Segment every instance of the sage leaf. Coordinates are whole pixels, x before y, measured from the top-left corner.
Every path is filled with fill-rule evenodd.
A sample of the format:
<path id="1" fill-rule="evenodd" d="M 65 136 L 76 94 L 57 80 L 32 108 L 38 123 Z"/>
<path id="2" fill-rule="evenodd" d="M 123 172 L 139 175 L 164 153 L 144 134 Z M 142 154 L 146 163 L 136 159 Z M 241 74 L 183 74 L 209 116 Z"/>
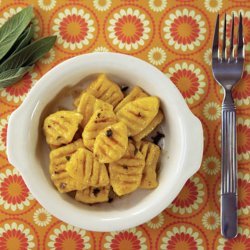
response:
<path id="1" fill-rule="evenodd" d="M 3 88 L 8 86 L 22 79 L 22 77 L 33 67 L 29 66 L 25 66 L 27 67 L 23 67 L 15 69 L 10 69 L 1 73 L 0 74 L 0 88 Z"/>
<path id="2" fill-rule="evenodd" d="M 29 26 L 28 26 L 18 38 L 12 47 L 8 52 L 0 61 L 0 65 L 8 58 L 13 54 L 19 50 L 23 48 L 30 43 L 31 40 L 34 34 L 34 25 L 32 24 Z"/>
<path id="3" fill-rule="evenodd" d="M 2 59 L 11 48 L 18 38 L 22 33 L 31 21 L 33 17 L 33 7 L 29 6 L 18 13 L 6 21 L 0 29 L 0 60 Z"/>
<path id="4" fill-rule="evenodd" d="M 50 36 L 48 37 L 42 38 L 38 40 L 37 40 L 20 50 L 16 53 L 12 55 L 4 62 L 0 65 L 0 72 L 10 69 L 18 68 L 24 66 L 30 66 L 36 62 L 38 60 L 52 48 L 56 40 L 56 36 Z"/>
<path id="5" fill-rule="evenodd" d="M 35 29 L 34 31 L 34 26 L 32 23 L 30 26 L 26 28 L 25 32 L 18 38 L 18 42 L 16 48 L 14 48 L 13 54 L 23 48 L 30 43 L 30 42 L 33 37 Z"/>

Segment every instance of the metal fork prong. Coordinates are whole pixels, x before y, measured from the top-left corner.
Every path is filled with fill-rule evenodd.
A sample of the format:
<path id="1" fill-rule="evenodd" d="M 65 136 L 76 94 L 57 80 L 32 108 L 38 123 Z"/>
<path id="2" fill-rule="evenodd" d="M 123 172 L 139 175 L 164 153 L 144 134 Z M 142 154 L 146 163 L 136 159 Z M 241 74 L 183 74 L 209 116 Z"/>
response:
<path id="1" fill-rule="evenodd" d="M 218 59 L 219 55 L 218 57 L 219 49 L 219 13 L 217 16 L 215 29 L 214 36 L 213 45 L 212 54 L 212 58 L 214 59 Z"/>
<path id="2" fill-rule="evenodd" d="M 237 50 L 238 58 L 242 59 L 243 57 L 244 59 L 243 44 L 244 46 L 243 35 L 243 25 L 242 14 L 240 13 L 239 23 L 238 34 L 238 52 Z"/>
<path id="3" fill-rule="evenodd" d="M 226 24 L 227 26 L 226 17 L 226 13 L 224 19 L 224 25 L 223 36 L 223 40 L 222 55 L 222 60 L 226 59 Z"/>
<path id="4" fill-rule="evenodd" d="M 234 41 L 234 12 L 232 15 L 231 31 L 230 46 L 230 58 L 233 59 L 234 55 L 233 56 Z"/>

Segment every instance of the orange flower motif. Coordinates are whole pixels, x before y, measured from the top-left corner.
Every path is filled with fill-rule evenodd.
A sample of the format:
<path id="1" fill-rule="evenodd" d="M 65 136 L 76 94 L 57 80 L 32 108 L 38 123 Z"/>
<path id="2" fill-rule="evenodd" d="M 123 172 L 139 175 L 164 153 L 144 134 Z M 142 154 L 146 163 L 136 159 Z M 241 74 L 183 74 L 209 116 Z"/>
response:
<path id="1" fill-rule="evenodd" d="M 124 16 L 119 19 L 114 29 L 115 30 L 115 34 L 118 38 L 120 40 L 124 43 L 131 44 L 139 41 L 141 36 L 143 35 L 143 31 L 144 31 L 143 25 L 140 20 L 140 19 L 135 16 L 127 15 L 129 16 Z M 124 31 L 124 27 L 126 24 L 129 25 L 134 26 L 135 30 L 133 34 L 125 33 Z"/>
<path id="2" fill-rule="evenodd" d="M 250 231 L 248 228 L 244 229 L 243 228 L 239 226 L 238 229 L 238 233 L 237 237 L 229 240 L 227 240 L 224 238 L 220 238 L 219 240 L 219 244 L 217 248 L 219 250 L 229 250 L 242 249 L 246 249 L 246 250 L 250 249 Z"/>
<path id="3" fill-rule="evenodd" d="M 171 250 L 175 250 L 179 248 L 177 247 L 179 244 L 183 244 L 186 243 L 185 245 L 189 246 L 188 247 L 188 249 L 197 249 L 196 246 L 196 242 L 194 238 L 188 234 L 182 233 L 178 233 L 171 237 L 168 243 L 169 243 L 168 249 Z"/>
<path id="4" fill-rule="evenodd" d="M 94 38 L 93 33 L 95 30 L 94 25 L 93 27 L 94 21 L 90 18 L 90 14 L 86 12 L 82 9 L 78 9 L 74 7 L 75 8 L 69 9 L 65 9 L 64 12 L 60 12 L 54 20 L 54 26 L 51 28 L 54 30 L 54 34 L 58 36 L 57 42 L 63 45 L 64 48 L 69 48 L 70 50 L 81 49 L 85 46 L 88 45 L 90 40 Z"/>
<path id="5" fill-rule="evenodd" d="M 91 244 L 90 246 L 89 241 L 90 240 L 89 236 L 86 236 L 86 231 L 82 229 L 69 225 L 65 225 L 63 224 L 58 228 L 54 228 L 54 233 L 50 235 L 50 242 L 48 242 L 48 247 L 51 249 L 59 250 L 64 249 L 77 249 L 75 250 L 89 249 L 91 248 Z"/>
<path id="6" fill-rule="evenodd" d="M 8 125 L 8 121 L 9 117 L 8 115 L 7 119 L 1 119 L 0 122 L 0 151 L 4 151 L 6 148 L 7 131 Z"/>
<path id="7" fill-rule="evenodd" d="M 249 105 L 250 103 L 249 97 L 250 95 L 250 65 L 247 65 L 245 69 L 246 69 L 243 74 L 242 81 L 243 82 L 238 85 L 237 84 L 237 88 L 234 88 L 233 91 L 233 95 L 234 99 L 238 105 Z"/>
<path id="8" fill-rule="evenodd" d="M 182 227 L 172 227 L 174 228 L 170 231 L 169 229 L 166 233 L 165 237 L 162 238 L 162 243 L 160 247 L 160 249 L 177 250 L 182 249 L 185 245 L 185 249 L 200 250 L 204 250 L 204 248 L 202 245 L 203 240 L 199 237 L 199 233 L 195 231 L 194 230 L 194 229 L 190 227 L 186 228 L 185 226 L 180 226 Z"/>
<path id="9" fill-rule="evenodd" d="M 249 51 L 250 49 L 249 45 L 250 41 L 250 11 L 245 11 L 241 9 L 236 12 L 234 10 L 234 18 L 235 16 L 234 23 L 235 27 L 237 27 L 239 22 L 239 15 L 241 12 L 243 19 L 244 34 L 245 44 L 246 45 L 245 47 L 246 51 Z M 227 15 L 227 31 L 226 29 L 227 36 L 228 38 L 227 43 L 229 46 L 231 27 L 232 21 L 232 17 L 231 15 Z M 221 26 L 220 30 L 221 34 L 222 34 L 224 22 L 225 21 L 221 20 Z M 237 36 L 235 36 L 234 41 L 235 44 L 237 44 Z"/>
<path id="10" fill-rule="evenodd" d="M 245 174 L 241 172 L 239 172 L 238 175 L 238 182 L 239 196 L 238 201 L 239 205 L 238 212 L 239 215 L 249 215 L 250 213 L 250 174 L 248 173 Z"/>
<path id="11" fill-rule="evenodd" d="M 35 79 L 37 78 L 38 74 L 35 72 L 31 73 L 27 73 L 19 82 L 15 84 L 5 88 L 0 91 L 0 95 L 3 97 L 6 97 L 7 101 L 13 101 L 16 103 L 23 101 L 29 91 L 36 81 Z"/>
<path id="12" fill-rule="evenodd" d="M 164 37 L 168 42 L 169 45 L 174 47 L 177 50 L 187 51 L 188 50 L 194 50 L 195 47 L 200 46 L 201 42 L 205 39 L 206 28 L 204 27 L 205 23 L 201 20 L 201 16 L 196 14 L 193 10 L 189 11 L 187 8 L 183 10 L 178 10 L 170 15 L 168 20 L 165 21 L 165 25 L 163 29 L 164 33 L 165 33 Z"/>
<path id="13" fill-rule="evenodd" d="M 174 40 L 180 44 L 185 44 L 183 45 L 190 44 L 195 41 L 198 37 L 199 31 L 199 26 L 196 20 L 189 16 L 184 15 L 186 16 L 181 16 L 176 19 L 173 23 L 170 29 L 171 34 Z M 189 34 L 185 36 L 186 35 L 181 34 L 179 29 L 180 29 L 181 24 L 182 25 L 190 26 L 190 30 Z"/>
<path id="14" fill-rule="evenodd" d="M 250 119 L 246 119 L 238 118 L 237 123 L 237 129 L 238 135 L 237 133 L 238 139 L 238 143 L 237 147 L 238 151 L 238 156 L 239 160 L 246 159 L 244 160 L 248 160 L 250 157 Z"/>
<path id="15" fill-rule="evenodd" d="M 108 28 L 109 34 L 109 38 L 113 40 L 113 45 L 118 45 L 119 49 L 125 49 L 129 51 L 133 49 L 138 49 L 139 47 L 144 45 L 144 41 L 149 39 L 148 33 L 150 32 L 149 23 L 144 14 L 140 13 L 140 10 L 135 10 L 128 8 L 127 10 L 121 9 L 119 13 L 115 13 L 112 19 L 109 21 L 110 25 Z"/>
<path id="16" fill-rule="evenodd" d="M 63 19 L 60 26 L 60 33 L 63 39 L 67 41 L 69 43 L 79 43 L 80 41 L 84 39 L 87 34 L 88 30 L 88 25 L 86 21 L 79 16 L 78 16 L 74 14 L 73 15 L 67 16 L 64 18 Z M 75 24 L 79 26 L 79 28 L 78 32 L 71 31 L 72 33 L 69 32 L 69 26 L 72 25 L 72 26 Z"/>
<path id="17" fill-rule="evenodd" d="M 204 78 L 205 78 L 200 69 L 195 67 L 193 64 L 189 64 L 185 63 L 179 64 L 178 63 L 173 66 L 175 67 L 170 67 L 168 72 L 167 75 L 175 84 L 181 92 L 183 96 L 189 104 L 193 104 L 195 100 L 199 100 L 200 96 L 204 94 L 204 88 L 206 84 L 205 85 Z"/>
<path id="18" fill-rule="evenodd" d="M 84 245 L 84 242 L 80 235 L 77 232 L 69 230 L 70 231 L 65 231 L 58 235 L 54 244 L 56 250 L 57 249 L 63 249 L 64 247 L 65 242 L 68 240 L 70 240 L 74 242 L 74 249 L 79 250 L 83 249 Z"/>
<path id="19" fill-rule="evenodd" d="M 4 209 L 10 209 L 14 211 L 18 209 L 23 210 L 25 206 L 29 206 L 30 204 L 30 200 L 34 200 L 31 194 L 25 184 L 22 178 L 16 170 L 16 169 L 11 170 L 7 169 L 4 175 L 2 172 L 0 175 L 0 205 L 3 205 Z"/>
<path id="20" fill-rule="evenodd" d="M 172 211 L 172 212 L 182 214 L 187 213 L 191 213 L 199 208 L 199 203 L 200 205 L 203 201 L 204 193 L 203 189 L 203 185 L 198 177 L 191 177 L 186 183 L 180 194 L 177 197 L 172 203 L 169 207 Z"/>
<path id="21" fill-rule="evenodd" d="M 4 224 L 0 229 L 0 249 L 18 249 L 23 250 L 30 249 L 34 249 L 35 245 L 33 241 L 34 237 L 30 232 L 30 229 L 25 227 L 23 224 L 17 224 L 14 222 L 11 224 L 7 224 L 9 223 Z"/>
<path id="22" fill-rule="evenodd" d="M 250 207 L 250 183 L 245 180 L 239 179 L 238 184 L 240 190 L 243 190 L 240 192 L 244 194 L 244 196 L 239 199 L 239 207 L 242 208 L 246 207 Z"/>
<path id="23" fill-rule="evenodd" d="M 122 249 L 126 249 L 137 250 L 139 249 L 143 250 L 148 248 L 147 247 L 145 243 L 145 237 L 142 237 L 142 232 L 140 231 L 138 231 L 134 228 L 124 231 L 116 232 L 112 232 L 110 233 L 111 235 L 106 236 L 106 243 L 104 244 L 104 248 L 107 249 L 117 250 Z"/>

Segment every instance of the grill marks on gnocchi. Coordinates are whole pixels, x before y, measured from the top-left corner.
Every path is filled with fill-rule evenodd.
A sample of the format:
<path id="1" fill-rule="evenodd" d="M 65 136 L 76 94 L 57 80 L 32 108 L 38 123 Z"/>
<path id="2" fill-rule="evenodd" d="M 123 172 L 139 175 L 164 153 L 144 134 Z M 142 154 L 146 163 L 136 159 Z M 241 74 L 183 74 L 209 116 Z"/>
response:
<path id="1" fill-rule="evenodd" d="M 142 89 L 138 87 L 134 87 L 128 95 L 118 104 L 114 110 L 116 112 L 117 112 L 128 103 L 137 99 L 140 98 L 148 96 L 143 90 L 142 92 Z"/>
<path id="2" fill-rule="evenodd" d="M 77 112 L 71 111 L 59 111 L 55 113 L 50 115 L 45 119 L 44 123 L 44 127 L 43 127 L 46 138 L 47 143 L 52 145 L 57 146 L 64 144 L 67 144 L 71 142 L 74 136 L 74 135 L 78 129 L 78 125 L 79 125 L 83 118 L 81 114 Z"/>
<path id="3" fill-rule="evenodd" d="M 142 131 L 137 134 L 138 135 L 133 136 L 133 139 L 138 142 L 139 141 L 140 141 L 152 132 L 162 121 L 164 116 L 163 115 L 162 111 L 160 109 L 157 114 L 153 119 Z"/>
<path id="4" fill-rule="evenodd" d="M 135 87 L 124 97 L 123 93 L 118 85 L 107 78 L 106 74 L 102 74 L 94 81 L 75 99 L 74 104 L 76 107 L 76 111 L 59 111 L 50 115 L 45 119 L 43 128 L 46 140 L 51 148 L 49 169 L 52 181 L 61 194 L 76 190 L 75 197 L 77 201 L 90 204 L 103 202 L 107 202 L 112 192 L 119 196 L 123 196 L 132 192 L 139 188 L 148 189 L 156 188 L 158 186 L 157 175 L 157 165 L 160 155 L 160 148 L 156 145 L 144 139 L 162 122 L 164 116 L 161 110 L 159 109 L 160 103 L 158 98 L 147 94 L 140 87 Z"/>
<path id="5" fill-rule="evenodd" d="M 113 124 L 117 122 L 117 119 L 113 111 L 111 110 L 105 110 L 100 109 L 95 111 L 86 125 L 82 134 L 83 140 L 85 147 L 92 151 L 93 151 L 94 143 L 96 138 L 100 131 L 104 129 L 104 128 Z"/>
<path id="6" fill-rule="evenodd" d="M 142 188 L 149 189 L 156 188 L 158 185 L 156 170 L 159 157 L 160 157 L 160 150 L 159 146 L 147 141 L 140 141 L 137 146 L 144 158 L 145 162 L 145 166 L 143 170 L 142 178 L 140 186 Z"/>
<path id="7" fill-rule="evenodd" d="M 136 190 L 139 186 L 141 182 L 143 167 L 144 169 L 145 163 L 144 158 L 141 152 L 135 150 L 135 147 L 131 142 L 128 149 L 126 153 L 121 159 L 116 162 L 109 165 L 110 181 L 111 184 L 115 193 L 119 196 L 121 196 L 132 192 Z"/>
<path id="8" fill-rule="evenodd" d="M 101 110 L 108 110 L 112 111 L 113 110 L 113 106 L 110 104 L 96 98 L 92 95 L 87 92 L 86 92 L 82 94 L 77 107 L 77 112 L 81 113 L 83 117 L 81 124 L 84 128 L 92 115 L 93 115 L 94 111 Z"/>
<path id="9" fill-rule="evenodd" d="M 124 96 L 119 86 L 113 82 L 108 79 L 105 74 L 101 74 L 95 81 L 91 83 L 87 89 L 87 92 L 95 96 L 95 97 L 104 101 L 111 104 L 111 105 L 115 106 L 122 100 Z"/>
<path id="10" fill-rule="evenodd" d="M 74 178 L 72 178 L 66 170 L 66 165 L 67 163 L 75 152 L 76 152 L 78 148 L 82 148 L 83 147 L 83 143 L 81 139 L 62 147 L 55 149 L 50 152 L 50 163 L 49 170 L 51 177 L 52 180 L 54 184 L 61 193 L 68 192 L 75 190 L 81 190 L 82 188 L 81 183 L 77 182 Z"/>
<path id="11" fill-rule="evenodd" d="M 128 134 L 129 136 L 133 136 L 139 133 L 149 125 L 150 123 L 154 118 L 158 112 L 159 108 L 159 99 L 156 97 L 151 96 L 149 97 L 144 97 L 128 103 L 123 107 L 116 113 L 117 117 L 120 121 L 124 122 L 128 128 Z"/>
<path id="12" fill-rule="evenodd" d="M 98 161 L 102 163 L 110 163 L 119 160 L 125 153 L 127 149 L 128 143 L 128 137 L 127 128 L 125 124 L 121 122 L 119 122 L 107 127 L 99 133 L 97 137 L 96 138 L 94 145 L 94 154 Z"/>
<path id="13" fill-rule="evenodd" d="M 71 177 L 75 179 L 76 181 L 81 183 L 82 186 L 81 190 L 89 186 L 99 187 L 100 186 L 105 186 L 109 184 L 109 178 L 107 170 L 105 165 L 101 163 L 100 163 L 95 159 L 94 158 L 92 152 L 84 148 L 79 148 L 72 156 L 70 160 L 68 162 L 66 166 L 66 169 Z"/>

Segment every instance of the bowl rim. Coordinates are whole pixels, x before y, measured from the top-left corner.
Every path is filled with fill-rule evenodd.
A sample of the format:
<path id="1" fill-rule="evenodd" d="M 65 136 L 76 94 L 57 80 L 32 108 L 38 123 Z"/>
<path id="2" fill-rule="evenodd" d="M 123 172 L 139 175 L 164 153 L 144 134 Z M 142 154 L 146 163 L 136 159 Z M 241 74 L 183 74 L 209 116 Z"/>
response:
<path id="1" fill-rule="evenodd" d="M 57 218 L 68 223 L 78 227 L 93 231 L 108 231 L 121 230 L 137 226 L 153 218 L 168 206 L 178 194 L 188 179 L 200 168 L 203 152 L 203 129 L 200 121 L 190 110 L 181 94 L 174 84 L 159 70 L 145 61 L 129 55 L 109 52 L 96 52 L 77 56 L 69 59 L 57 65 L 40 78 L 36 84 L 31 89 L 23 103 L 10 115 L 7 134 L 7 154 L 9 162 L 19 170 L 26 184 L 31 192 L 41 205 Z M 37 183 L 32 180 L 32 176 L 27 169 L 20 151 L 25 144 L 16 143 L 17 129 L 17 125 L 20 126 L 28 122 L 28 113 L 33 114 L 37 104 L 39 96 L 39 90 L 47 86 L 50 79 L 54 79 L 64 74 L 63 69 L 67 68 L 68 70 L 75 67 L 80 62 L 89 60 L 102 60 L 110 62 L 123 61 L 125 64 L 130 63 L 145 70 L 150 72 L 158 77 L 159 82 L 164 81 L 163 87 L 171 91 L 175 99 L 176 104 L 181 115 L 183 126 L 183 133 L 187 144 L 185 158 L 181 163 L 189 166 L 184 173 L 179 173 L 179 179 L 177 184 L 167 202 L 162 202 L 147 212 L 147 218 L 141 215 L 125 216 L 119 219 L 119 223 L 116 221 L 106 221 L 102 226 L 87 222 L 82 223 L 81 221 L 74 219 L 66 214 L 58 211 L 58 208 L 46 200 L 46 195 L 42 197 L 35 184 Z M 29 110 L 29 112 L 22 112 L 25 110 Z M 190 143 L 194 141 L 196 143 Z"/>

